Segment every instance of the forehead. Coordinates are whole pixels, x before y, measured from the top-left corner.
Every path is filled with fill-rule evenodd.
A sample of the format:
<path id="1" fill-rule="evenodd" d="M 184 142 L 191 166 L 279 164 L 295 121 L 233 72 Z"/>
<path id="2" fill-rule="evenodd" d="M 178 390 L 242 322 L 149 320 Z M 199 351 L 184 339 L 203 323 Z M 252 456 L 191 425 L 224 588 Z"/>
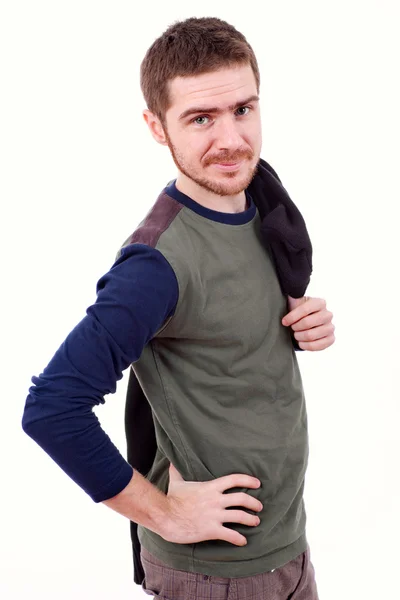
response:
<path id="1" fill-rule="evenodd" d="M 174 113 L 178 113 L 193 104 L 208 106 L 211 104 L 222 109 L 241 99 L 257 94 L 257 86 L 254 74 L 250 65 L 239 65 L 221 69 L 213 72 L 187 77 L 177 77 L 169 83 L 170 104 L 170 108 L 167 112 Z"/>

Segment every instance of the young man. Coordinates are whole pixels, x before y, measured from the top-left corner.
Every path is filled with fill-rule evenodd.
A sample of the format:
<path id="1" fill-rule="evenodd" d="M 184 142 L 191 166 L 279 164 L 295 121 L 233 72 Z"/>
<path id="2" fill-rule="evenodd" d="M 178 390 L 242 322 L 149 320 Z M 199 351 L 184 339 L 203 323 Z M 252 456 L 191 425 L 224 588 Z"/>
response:
<path id="1" fill-rule="evenodd" d="M 273 263 L 260 236 L 260 216 L 249 190 L 258 168 L 262 143 L 259 98 L 260 76 L 253 51 L 242 34 L 225 22 L 214 18 L 191 19 L 172 25 L 148 50 L 141 67 L 141 84 L 147 107 L 143 115 L 154 139 L 170 149 L 179 174 L 162 192 L 147 216 L 121 248 L 113 266 L 97 283 L 97 301 L 87 309 L 87 316 L 73 329 L 39 377 L 33 377 L 23 416 L 23 428 L 96 503 L 101 501 L 140 526 L 145 592 L 172 598 L 232 598 L 317 599 L 317 590 L 305 531 L 304 480 L 308 456 L 307 418 L 301 378 L 293 345 L 302 350 L 321 350 L 334 343 L 332 317 L 323 299 L 283 295 Z M 151 408 L 157 440 L 156 456 L 150 472 L 142 474 L 125 460 L 103 430 L 91 409 L 116 389 L 116 382 L 131 364 Z"/>

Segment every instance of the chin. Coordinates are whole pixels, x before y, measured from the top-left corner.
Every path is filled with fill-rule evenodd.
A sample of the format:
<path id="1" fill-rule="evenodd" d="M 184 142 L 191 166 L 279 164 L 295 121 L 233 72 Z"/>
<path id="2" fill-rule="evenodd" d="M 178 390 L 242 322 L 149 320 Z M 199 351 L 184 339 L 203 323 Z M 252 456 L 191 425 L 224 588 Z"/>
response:
<path id="1" fill-rule="evenodd" d="M 224 193 L 220 195 L 229 195 L 233 196 L 239 194 L 245 190 L 249 185 L 253 177 L 253 171 L 245 176 L 225 176 L 215 181 L 215 186 L 220 188 Z"/>
<path id="2" fill-rule="evenodd" d="M 241 193 L 248 187 L 245 183 L 241 184 L 237 183 L 236 184 L 228 185 L 222 182 L 209 182 L 208 189 L 214 193 L 220 196 L 235 196 Z"/>

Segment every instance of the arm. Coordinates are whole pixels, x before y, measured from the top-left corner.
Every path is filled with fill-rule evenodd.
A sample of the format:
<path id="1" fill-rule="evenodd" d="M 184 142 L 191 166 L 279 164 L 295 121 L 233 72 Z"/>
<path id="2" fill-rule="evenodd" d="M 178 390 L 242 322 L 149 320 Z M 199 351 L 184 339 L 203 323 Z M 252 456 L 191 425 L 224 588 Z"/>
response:
<path id="1" fill-rule="evenodd" d="M 114 497 L 103 501 L 104 504 L 115 511 L 133 521 L 161 535 L 166 528 L 168 508 L 167 503 L 167 496 L 147 479 L 137 470 L 135 469 L 130 481 L 126 487 Z"/>
<path id="2" fill-rule="evenodd" d="M 116 384 L 125 369 L 139 358 L 144 347 L 175 309 L 178 297 L 178 286 L 174 271 L 160 252 L 141 244 L 131 244 L 122 250 L 121 254 L 110 270 L 98 281 L 96 302 L 87 309 L 86 315 L 70 333 L 39 377 L 32 377 L 33 386 L 29 390 L 22 419 L 22 427 L 77 484 L 97 503 L 115 497 L 127 488 L 123 496 L 109 505 L 120 506 L 121 499 L 134 496 L 132 489 L 133 482 L 139 481 L 137 501 L 154 486 L 147 481 L 140 487 L 140 474 L 136 475 L 102 428 L 93 410 L 94 406 L 105 402 L 104 394 L 116 392 Z M 142 518 L 140 508 L 130 505 L 129 509 Z M 156 503 L 160 498 L 155 487 L 152 497 Z"/>

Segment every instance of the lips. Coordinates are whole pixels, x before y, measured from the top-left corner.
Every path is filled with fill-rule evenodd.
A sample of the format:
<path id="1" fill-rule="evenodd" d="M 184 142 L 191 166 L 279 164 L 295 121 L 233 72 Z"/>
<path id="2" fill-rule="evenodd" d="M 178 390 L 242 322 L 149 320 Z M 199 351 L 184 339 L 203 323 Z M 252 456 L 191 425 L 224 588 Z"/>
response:
<path id="1" fill-rule="evenodd" d="M 230 163 L 213 163 L 215 167 L 221 170 L 227 171 L 231 171 L 239 169 L 242 163 L 242 161 L 238 161 L 240 162 Z"/>

